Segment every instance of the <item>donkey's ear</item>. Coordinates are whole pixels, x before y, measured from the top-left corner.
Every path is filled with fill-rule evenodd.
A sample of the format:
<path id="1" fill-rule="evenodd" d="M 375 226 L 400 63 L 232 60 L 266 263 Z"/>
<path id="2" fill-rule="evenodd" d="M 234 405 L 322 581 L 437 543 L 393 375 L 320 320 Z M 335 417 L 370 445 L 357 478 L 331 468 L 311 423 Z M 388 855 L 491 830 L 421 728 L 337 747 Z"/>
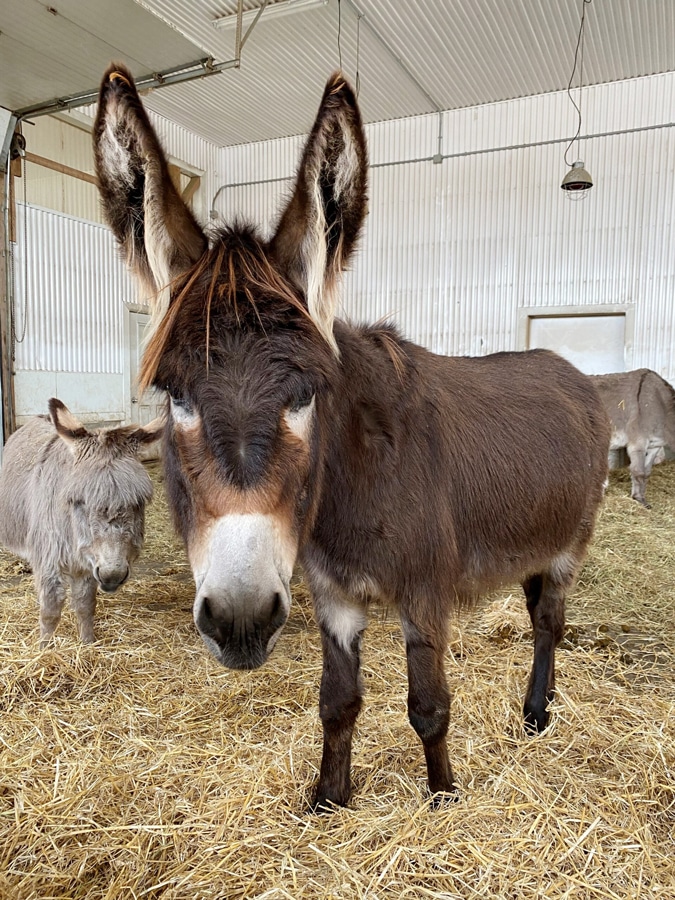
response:
<path id="1" fill-rule="evenodd" d="M 151 295 L 152 316 L 157 321 L 165 313 L 169 300 L 168 284 L 196 262 L 207 249 L 206 237 L 171 180 L 165 155 L 141 101 L 129 70 L 121 64 L 112 64 L 103 76 L 93 136 L 95 164 L 103 209 L 108 222 L 125 254 L 127 263 Z"/>
<path id="2" fill-rule="evenodd" d="M 127 425 L 103 430 L 98 433 L 99 441 L 108 448 L 117 448 L 122 454 L 135 454 L 141 445 L 151 444 L 161 438 L 167 419 L 161 415 L 145 426 Z"/>
<path id="3" fill-rule="evenodd" d="M 314 125 L 306 145 L 299 168 L 294 192 L 283 214 L 271 243 L 273 252 L 284 271 L 305 294 L 310 315 L 321 332 L 337 352 L 332 329 L 340 275 L 354 249 L 367 210 L 367 153 L 365 136 L 354 92 L 341 73 L 337 72 L 328 81 Z"/>
<path id="4" fill-rule="evenodd" d="M 162 435 L 166 423 L 166 419 L 163 415 L 153 420 L 147 425 L 136 428 L 129 436 L 132 441 L 136 441 L 139 445 L 150 444 L 158 440 Z"/>
<path id="5" fill-rule="evenodd" d="M 48 403 L 49 415 L 51 421 L 57 433 L 68 446 L 71 451 L 74 452 L 79 441 L 85 438 L 91 437 L 91 434 L 79 420 L 75 417 L 61 401 L 56 398 L 51 398 Z"/>

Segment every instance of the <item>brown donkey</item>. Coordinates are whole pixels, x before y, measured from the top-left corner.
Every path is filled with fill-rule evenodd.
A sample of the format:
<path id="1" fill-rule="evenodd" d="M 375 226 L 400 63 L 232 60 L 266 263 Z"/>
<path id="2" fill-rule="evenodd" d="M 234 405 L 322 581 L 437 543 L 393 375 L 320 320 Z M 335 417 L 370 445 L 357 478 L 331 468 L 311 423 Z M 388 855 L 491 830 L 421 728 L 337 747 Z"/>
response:
<path id="1" fill-rule="evenodd" d="M 503 353 L 478 359 L 440 357 L 406 341 L 391 327 L 356 327 L 334 318 L 338 279 L 355 246 L 366 211 L 366 142 L 354 93 L 339 73 L 329 80 L 299 166 L 296 186 L 270 242 L 246 225 L 221 229 L 209 241 L 173 187 L 164 155 L 127 70 L 117 64 L 103 76 L 95 135 L 96 164 L 104 210 L 131 267 L 155 295 L 155 330 L 144 355 L 143 381 L 169 392 L 169 419 L 165 434 L 166 484 L 176 526 L 185 541 L 196 584 L 194 619 L 207 648 L 224 666 L 253 670 L 267 659 L 289 615 L 291 572 L 299 558 L 311 588 L 322 639 L 324 664 L 319 701 L 325 743 L 314 807 L 348 802 L 352 733 L 361 702 L 359 656 L 368 600 L 392 603 L 400 613 L 408 660 L 410 721 L 424 745 L 430 792 L 452 792 L 454 785 L 446 744 L 450 703 L 444 668 L 449 613 L 488 585 L 517 580 L 522 583 L 534 629 L 534 663 L 523 708 L 528 725 L 544 729 L 554 688 L 554 650 L 563 633 L 565 600 L 589 541 L 607 473 L 609 422 L 589 379 L 551 352 Z"/>

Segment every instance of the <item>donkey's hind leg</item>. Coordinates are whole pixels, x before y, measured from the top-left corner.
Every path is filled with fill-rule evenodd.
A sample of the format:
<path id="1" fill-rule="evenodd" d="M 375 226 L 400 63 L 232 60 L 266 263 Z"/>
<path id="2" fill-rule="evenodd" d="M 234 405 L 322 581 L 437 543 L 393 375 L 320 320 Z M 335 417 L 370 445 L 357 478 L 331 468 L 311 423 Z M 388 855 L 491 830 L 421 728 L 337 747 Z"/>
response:
<path id="1" fill-rule="evenodd" d="M 547 707 L 554 695 L 555 681 L 555 648 L 563 636 L 565 621 L 565 597 L 573 582 L 578 563 L 571 554 L 562 554 L 554 559 L 546 571 L 534 575 L 525 580 L 522 585 L 526 596 L 527 606 L 534 632 L 534 659 L 524 704 L 525 725 L 528 730 L 540 732 L 547 726 L 549 719 Z"/>
<path id="2" fill-rule="evenodd" d="M 646 499 L 646 488 L 647 482 L 652 466 L 647 463 L 647 445 L 643 439 L 638 442 L 629 442 L 626 449 L 630 460 L 631 490 L 631 497 L 639 503 L 648 509 L 651 508 Z"/>

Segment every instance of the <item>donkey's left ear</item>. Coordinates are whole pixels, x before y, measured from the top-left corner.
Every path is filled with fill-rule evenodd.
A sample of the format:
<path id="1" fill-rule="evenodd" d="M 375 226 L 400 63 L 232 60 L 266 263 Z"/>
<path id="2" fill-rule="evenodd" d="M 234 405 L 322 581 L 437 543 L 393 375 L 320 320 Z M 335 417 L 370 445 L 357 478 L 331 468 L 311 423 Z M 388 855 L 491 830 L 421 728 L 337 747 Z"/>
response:
<path id="1" fill-rule="evenodd" d="M 150 293 L 153 318 L 157 321 L 165 313 L 169 300 L 168 284 L 193 265 L 207 249 L 206 237 L 174 185 L 169 173 L 167 160 L 141 101 L 129 70 L 123 64 L 112 64 L 103 76 L 93 137 L 96 173 L 104 212 L 108 222 L 125 254 L 127 264 Z"/>
<path id="2" fill-rule="evenodd" d="M 283 213 L 271 244 L 272 250 L 283 270 L 304 293 L 310 315 L 325 338 L 337 352 L 332 326 L 335 313 L 340 276 L 355 247 L 367 209 L 367 153 L 365 136 L 354 92 L 341 73 L 337 72 L 328 81 L 314 125 L 307 142 L 298 171 L 294 192 Z"/>
<path id="3" fill-rule="evenodd" d="M 166 419 L 163 415 L 151 421 L 150 423 L 144 426 L 140 426 L 131 432 L 129 436 L 131 440 L 135 441 L 139 444 L 150 444 L 156 441 L 162 436 L 166 423 Z"/>

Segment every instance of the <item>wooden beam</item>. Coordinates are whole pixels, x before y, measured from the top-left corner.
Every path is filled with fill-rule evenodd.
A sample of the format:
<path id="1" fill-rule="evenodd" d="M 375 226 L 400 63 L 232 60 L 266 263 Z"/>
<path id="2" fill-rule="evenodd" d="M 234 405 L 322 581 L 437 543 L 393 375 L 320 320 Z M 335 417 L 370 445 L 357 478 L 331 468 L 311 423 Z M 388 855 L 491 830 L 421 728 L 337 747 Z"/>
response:
<path id="1" fill-rule="evenodd" d="M 10 160 L 9 181 L 8 215 L 9 223 L 9 239 L 11 243 L 16 242 L 16 213 L 15 190 L 14 179 L 22 177 L 22 161 L 21 157 L 16 157 Z"/>
<path id="2" fill-rule="evenodd" d="M 15 175 L 12 166 L 10 166 L 9 183 L 8 210 L 9 238 L 10 243 L 14 243 L 16 240 L 16 216 L 15 193 L 14 181 L 16 176 Z"/>
<path id="3" fill-rule="evenodd" d="M 25 157 L 26 161 L 47 168 L 92 184 L 97 185 L 97 178 L 93 175 L 52 160 L 43 157 L 30 152 L 26 152 Z"/>
<path id="4" fill-rule="evenodd" d="M 168 170 L 173 183 L 177 190 L 180 195 L 181 192 L 181 171 L 180 167 L 174 164 L 168 163 Z"/>
<path id="5" fill-rule="evenodd" d="M 182 193 L 182 198 L 186 204 L 189 204 L 200 185 L 201 181 L 201 176 L 192 175 L 189 181 Z"/>
<path id="6" fill-rule="evenodd" d="M 0 255 L 0 375 L 2 386 L 2 399 L 3 429 L 5 442 L 15 428 L 15 415 L 13 369 L 13 349 L 10 330 L 9 308 L 9 298 L 7 294 L 7 268 L 10 262 L 3 251 Z M 0 216 L 0 247 L 5 248 L 5 231 L 4 216 Z M 4 194 L 5 186 L 5 178 L 1 176 L 0 194 Z"/>

